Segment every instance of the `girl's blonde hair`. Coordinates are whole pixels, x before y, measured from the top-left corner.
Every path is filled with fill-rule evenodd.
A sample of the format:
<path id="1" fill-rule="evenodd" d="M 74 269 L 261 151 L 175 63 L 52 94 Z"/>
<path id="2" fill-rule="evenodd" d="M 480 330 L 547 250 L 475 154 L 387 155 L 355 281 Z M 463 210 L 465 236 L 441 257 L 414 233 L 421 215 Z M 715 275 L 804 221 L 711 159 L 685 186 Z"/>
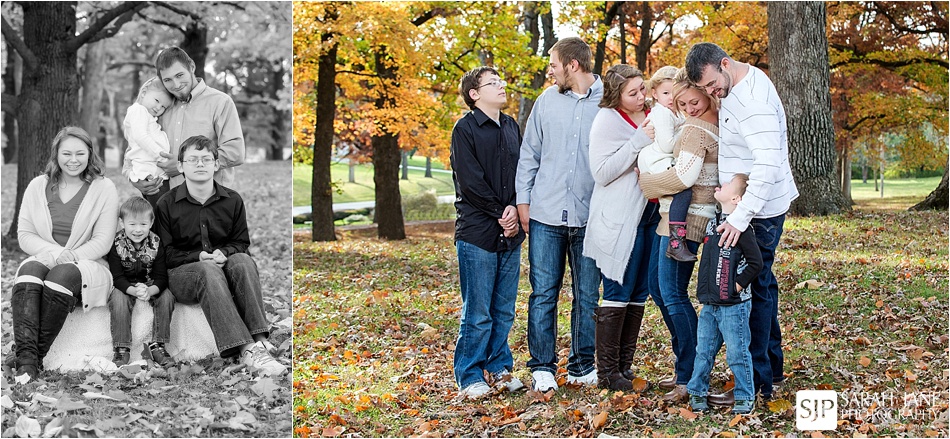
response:
<path id="1" fill-rule="evenodd" d="M 170 97 L 174 101 L 174 96 L 169 93 L 158 77 L 151 77 L 141 86 L 137 96 L 136 101 L 137 102 L 149 91 L 158 91 L 163 93 Z"/>
<path id="2" fill-rule="evenodd" d="M 720 106 L 720 101 L 718 97 L 708 94 L 703 87 L 701 87 L 689 81 L 686 71 L 686 69 L 679 69 L 679 70 L 674 79 L 674 84 L 672 92 L 674 106 L 677 113 L 683 113 L 677 103 L 678 97 L 686 91 L 691 89 L 699 91 L 701 95 L 705 96 L 710 102 L 710 106 L 718 109 Z"/>
<path id="3" fill-rule="evenodd" d="M 667 81 L 675 81 L 676 76 L 680 69 L 673 66 L 664 66 L 657 70 L 649 80 L 647 86 L 651 91 L 657 86 Z"/>

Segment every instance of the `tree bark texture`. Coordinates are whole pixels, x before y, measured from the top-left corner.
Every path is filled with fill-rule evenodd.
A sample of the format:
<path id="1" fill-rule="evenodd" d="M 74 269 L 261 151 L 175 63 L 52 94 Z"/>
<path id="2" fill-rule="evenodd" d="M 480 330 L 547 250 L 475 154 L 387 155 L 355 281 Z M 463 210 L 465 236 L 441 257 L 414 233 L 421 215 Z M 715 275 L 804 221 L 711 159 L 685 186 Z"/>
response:
<path id="1" fill-rule="evenodd" d="M 337 239 L 335 235 L 331 178 L 331 164 L 333 149 L 333 124 L 335 117 L 335 99 L 336 87 L 335 83 L 338 46 L 334 43 L 327 51 L 319 57 L 318 76 L 316 87 L 316 117 L 314 133 L 311 198 L 312 216 L 312 241 L 333 241 Z M 325 34 L 322 38 L 325 44 L 335 36 L 331 34 Z"/>
<path id="2" fill-rule="evenodd" d="M 526 30 L 531 36 L 529 47 L 533 53 L 538 54 L 539 45 L 543 44 L 543 49 L 541 56 L 548 57 L 550 48 L 556 43 L 557 38 L 554 32 L 554 26 L 553 15 L 550 9 L 541 14 L 537 2 L 528 2 L 525 4 L 524 21 Z M 519 99 L 518 123 L 523 135 L 527 121 L 535 101 L 523 96 Z M 529 87 L 533 89 L 539 89 L 544 85 L 547 67 L 535 73 L 531 80 Z M 542 28 L 544 32 L 543 43 L 541 39 L 541 32 Z"/>
<path id="3" fill-rule="evenodd" d="M 373 151 L 375 195 L 375 212 L 378 234 L 380 238 L 392 240 L 400 240 L 406 238 L 399 186 L 400 149 L 398 141 L 398 135 L 387 131 L 384 126 L 379 128 L 381 132 L 374 134 L 371 140 Z M 373 103 L 377 109 L 393 108 L 395 104 L 395 99 L 387 94 L 387 87 L 398 86 L 390 81 L 396 81 L 397 75 L 396 66 L 390 63 L 387 47 L 381 46 L 376 48 L 375 57 L 375 71 L 383 83 L 380 87 L 379 94 Z"/>
<path id="4" fill-rule="evenodd" d="M 948 194 L 948 172 L 950 172 L 950 165 L 949 163 L 939 184 L 924 200 L 908 209 L 911 210 L 948 210 L 948 205 L 950 205 L 950 194 Z"/>
<path id="5" fill-rule="evenodd" d="M 21 4 L 23 12 L 23 39 L 27 49 L 35 56 L 36 65 L 25 65 L 22 88 L 17 100 L 17 121 L 20 137 L 20 152 L 18 156 L 16 207 L 7 236 L 12 241 L 16 240 L 19 213 L 24 191 L 31 180 L 42 172 L 49 159 L 51 142 L 57 132 L 63 127 L 77 124 L 77 106 L 80 83 L 77 73 L 77 52 L 63 47 L 76 33 L 76 2 L 25 2 Z"/>
<path id="6" fill-rule="evenodd" d="M 95 137 L 98 133 L 100 125 L 99 117 L 105 81 L 106 62 L 104 60 L 105 55 L 104 44 L 101 40 L 87 45 L 83 63 L 82 82 L 82 96 L 80 104 L 79 126 Z"/>
<path id="7" fill-rule="evenodd" d="M 606 54 L 606 50 L 607 30 L 600 37 L 595 47 L 592 74 L 602 75 L 604 62 Z M 604 16 L 602 23 L 609 30 L 617 15 L 619 8 L 622 6 L 623 2 L 616 1 L 612 3 L 605 1 L 603 6 Z"/>
<path id="8" fill-rule="evenodd" d="M 4 90 L 8 93 L 4 95 L 4 99 L 8 99 L 8 97 L 18 95 L 22 79 L 23 65 L 22 60 L 15 50 L 7 50 L 7 65 L 6 70 L 3 75 Z M 3 132 L 7 139 L 7 144 L 3 151 L 3 163 L 14 163 L 17 159 L 17 153 L 19 146 L 15 111 L 4 111 L 3 118 Z"/>
<path id="9" fill-rule="evenodd" d="M 639 36 L 635 51 L 637 68 L 646 74 L 648 67 L 649 55 L 650 49 L 653 43 L 652 34 L 651 36 L 654 20 L 653 11 L 649 2 L 640 2 L 639 26 Z"/>
<path id="10" fill-rule="evenodd" d="M 186 52 L 196 64 L 194 75 L 198 77 L 204 78 L 206 59 L 209 51 L 208 46 L 208 25 L 201 20 L 192 20 L 187 26 L 184 33 L 184 38 L 180 48 Z"/>
<path id="11" fill-rule="evenodd" d="M 772 2 L 768 4 L 769 52 L 771 63 L 770 75 L 786 111 L 788 129 L 789 159 L 795 181 L 801 196 L 792 203 L 789 213 L 795 215 L 825 215 L 838 213 L 846 208 L 840 189 L 836 166 L 836 156 L 833 121 L 831 115 L 830 81 L 825 4 L 820 2 Z"/>

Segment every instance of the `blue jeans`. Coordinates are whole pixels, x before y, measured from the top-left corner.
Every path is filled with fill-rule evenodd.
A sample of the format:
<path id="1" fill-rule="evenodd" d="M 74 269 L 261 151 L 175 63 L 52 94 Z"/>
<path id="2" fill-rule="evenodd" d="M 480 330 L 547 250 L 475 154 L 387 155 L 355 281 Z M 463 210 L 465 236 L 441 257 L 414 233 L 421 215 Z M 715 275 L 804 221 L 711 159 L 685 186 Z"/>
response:
<path id="1" fill-rule="evenodd" d="M 649 202 L 638 225 L 634 246 L 629 257 L 623 280 L 623 284 L 603 276 L 603 297 L 604 301 L 625 302 L 636 304 L 644 304 L 649 295 L 650 272 L 651 264 L 656 267 L 655 261 L 656 253 L 651 251 L 653 242 L 657 237 L 655 233 L 656 223 L 652 224 L 653 233 L 647 229 L 651 228 L 652 217 L 657 208 Z"/>
<path id="2" fill-rule="evenodd" d="M 185 264 L 169 270 L 169 288 L 177 302 L 188 304 L 200 304 L 214 336 L 217 348 L 222 357 L 237 356 L 240 347 L 253 342 L 253 335 L 262 334 L 267 337 L 269 333 L 269 325 L 264 310 L 260 280 L 256 264 L 250 256 L 244 253 L 238 253 L 230 256 L 222 269 L 209 260 Z"/>
<path id="3" fill-rule="evenodd" d="M 689 297 L 688 288 L 695 262 L 679 262 L 666 256 L 665 251 L 669 245 L 669 236 L 661 236 L 659 241 L 658 258 L 658 274 L 660 294 L 669 314 L 669 324 L 676 340 L 674 344 L 674 353 L 676 357 L 675 367 L 677 384 L 686 385 L 692 375 L 693 364 L 695 359 L 696 341 L 697 315 Z M 696 253 L 700 244 L 696 242 L 686 240 L 687 247 L 691 252 Z"/>
<path id="4" fill-rule="evenodd" d="M 504 252 L 490 252 L 458 239 L 456 246 L 458 256 L 461 293 L 463 305 L 459 331 L 454 357 L 454 370 L 456 382 L 462 389 L 472 384 L 483 381 L 483 370 L 494 373 L 504 370 L 512 371 L 513 359 L 508 343 L 508 336 L 514 320 L 520 267 L 520 247 Z"/>
<path id="5" fill-rule="evenodd" d="M 557 304 L 565 270 L 565 256 L 571 268 L 572 283 L 571 344 L 567 370 L 571 376 L 584 376 L 595 369 L 595 328 L 594 311 L 598 304 L 601 276 L 594 260 L 582 255 L 586 227 L 551 226 L 532 220 L 529 226 L 529 259 L 530 265 L 529 280 L 533 290 L 529 297 L 528 326 L 528 344 L 531 358 L 526 365 L 533 371 L 557 372 Z"/>
<path id="6" fill-rule="evenodd" d="M 775 252 L 782 234 L 785 218 L 785 214 L 766 219 L 753 219 L 749 225 L 754 231 L 764 264 L 762 270 L 752 283 L 752 302 L 749 322 L 750 332 L 756 336 L 752 338 L 749 349 L 752 357 L 755 389 L 765 395 L 772 395 L 772 384 L 783 381 L 783 359 L 781 331 L 778 321 L 778 308 L 779 292 L 777 280 L 772 271 Z"/>
<path id="7" fill-rule="evenodd" d="M 696 354 L 692 376 L 687 386 L 687 390 L 691 395 L 708 396 L 710 374 L 716 357 L 724 341 L 726 345 L 726 360 L 735 378 L 734 396 L 736 400 L 754 400 L 751 356 L 748 349 L 751 337 L 747 321 L 751 310 L 751 302 L 747 301 L 731 306 L 704 305 L 698 319 Z"/>
<path id="8" fill-rule="evenodd" d="M 112 343 L 114 348 L 119 347 L 131 348 L 132 337 L 131 328 L 133 309 L 138 299 L 123 292 L 114 287 L 108 301 L 110 312 L 110 328 L 112 336 Z M 149 303 L 153 309 L 152 342 L 165 343 L 170 342 L 170 326 L 175 303 L 175 296 L 167 289 L 149 299 Z"/>
<path id="9" fill-rule="evenodd" d="M 658 278 L 658 267 L 659 259 L 660 237 L 655 233 L 661 218 L 658 203 L 648 203 L 643 214 L 643 218 L 649 218 L 644 226 L 643 235 L 645 239 L 644 246 L 651 256 L 648 262 L 646 287 L 651 298 L 660 311 L 663 319 L 671 335 L 671 348 L 674 353 L 677 349 L 677 338 L 675 332 L 675 328 L 670 317 L 669 312 L 661 296 Z"/>

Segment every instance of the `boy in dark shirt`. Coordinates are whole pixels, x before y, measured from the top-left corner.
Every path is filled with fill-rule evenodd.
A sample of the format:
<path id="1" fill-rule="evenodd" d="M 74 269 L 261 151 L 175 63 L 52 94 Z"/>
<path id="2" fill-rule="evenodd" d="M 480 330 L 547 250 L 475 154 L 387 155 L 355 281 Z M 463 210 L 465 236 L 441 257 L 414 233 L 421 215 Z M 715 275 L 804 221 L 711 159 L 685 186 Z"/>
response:
<path id="1" fill-rule="evenodd" d="M 748 184 L 748 174 L 736 174 L 733 180 L 716 190 L 715 197 L 722 209 L 722 214 L 709 222 L 702 252 L 697 285 L 697 298 L 703 305 L 698 321 L 696 354 L 692 376 L 687 386 L 691 408 L 695 411 L 704 411 L 708 409 L 707 399 L 710 373 L 717 353 L 725 341 L 727 362 L 735 378 L 733 413 L 748 414 L 753 410 L 755 397 L 753 390 L 752 362 L 749 346 L 751 337 L 749 323 L 751 292 L 748 288 L 763 266 L 762 257 L 751 228 L 742 233 L 735 247 L 718 247 L 719 233 L 715 230 L 737 206 Z"/>
<path id="2" fill-rule="evenodd" d="M 451 162 L 457 197 L 455 204 L 457 212 L 455 240 L 459 263 L 462 314 L 454 358 L 454 374 L 462 396 L 475 400 L 491 392 L 489 384 L 512 391 L 523 388 L 522 382 L 511 374 L 513 359 L 508 343 L 508 336 L 514 320 L 520 265 L 520 248 L 525 236 L 520 227 L 516 207 L 515 176 L 520 150 L 521 136 L 517 121 L 500 111 L 507 101 L 504 82 L 493 67 L 478 67 L 465 74 L 460 81 L 459 93 L 472 110 L 459 120 L 453 128 L 451 144 Z M 491 375 L 487 383 L 482 377 L 486 370 Z"/>
<path id="3" fill-rule="evenodd" d="M 131 197 L 120 208 L 119 221 L 123 228 L 117 233 L 108 258 L 114 288 L 109 298 L 111 328 L 114 350 L 113 362 L 118 366 L 129 364 L 132 337 L 131 330 L 131 316 L 136 300 L 147 300 L 152 305 L 154 317 L 151 342 L 148 347 L 153 360 L 164 367 L 173 361 L 164 346 L 170 339 L 170 324 L 175 301 L 173 295 L 167 291 L 168 281 L 164 249 L 157 234 L 150 231 L 154 220 L 154 210 L 146 199 L 139 197 Z"/>
<path id="4" fill-rule="evenodd" d="M 159 235 L 165 248 L 170 288 L 177 302 L 200 305 L 214 335 L 217 348 L 222 357 L 237 357 L 252 370 L 269 375 L 281 375 L 287 368 L 275 360 L 269 353 L 265 342 L 269 334 L 269 325 L 264 312 L 260 279 L 256 263 L 247 253 L 250 242 L 244 202 L 238 193 L 215 182 L 212 177 L 219 167 L 217 146 L 205 136 L 193 136 L 182 142 L 178 155 L 178 169 L 186 181 L 163 195 L 156 205 Z"/>

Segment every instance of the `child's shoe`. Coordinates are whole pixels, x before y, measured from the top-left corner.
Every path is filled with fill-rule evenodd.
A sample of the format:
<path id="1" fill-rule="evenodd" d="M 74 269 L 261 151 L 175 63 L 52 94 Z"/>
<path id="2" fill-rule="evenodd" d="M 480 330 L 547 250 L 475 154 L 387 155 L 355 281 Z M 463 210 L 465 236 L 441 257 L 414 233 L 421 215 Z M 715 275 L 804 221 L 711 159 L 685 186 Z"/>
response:
<path id="1" fill-rule="evenodd" d="M 736 400 L 731 413 L 738 414 L 748 414 L 752 412 L 754 408 L 754 404 L 755 400 Z"/>
<path id="2" fill-rule="evenodd" d="M 689 395 L 689 403 L 691 408 L 693 412 L 706 412 L 709 408 L 706 396 Z"/>
<path id="3" fill-rule="evenodd" d="M 112 361 L 117 367 L 125 365 L 129 363 L 130 359 L 130 349 L 126 347 L 116 347 L 114 350 L 114 356 Z"/>
<path id="4" fill-rule="evenodd" d="M 697 261 L 697 256 L 691 252 L 687 246 L 687 227 L 685 222 L 669 222 L 669 246 L 665 253 L 667 257 L 682 262 L 692 262 Z"/>
<path id="5" fill-rule="evenodd" d="M 171 356 L 166 350 L 163 343 L 158 342 L 154 342 L 148 345 L 148 350 L 150 354 L 153 361 L 163 367 L 166 367 L 173 363 L 174 361 Z"/>

